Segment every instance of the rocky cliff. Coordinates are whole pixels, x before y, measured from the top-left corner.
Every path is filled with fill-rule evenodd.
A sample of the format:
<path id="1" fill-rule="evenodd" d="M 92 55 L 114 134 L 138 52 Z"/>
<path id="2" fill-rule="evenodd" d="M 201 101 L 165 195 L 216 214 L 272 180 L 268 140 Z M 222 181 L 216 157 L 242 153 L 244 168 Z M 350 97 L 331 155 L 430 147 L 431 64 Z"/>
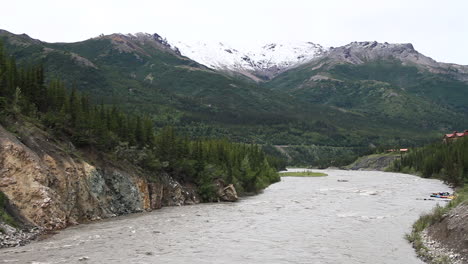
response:
<path id="1" fill-rule="evenodd" d="M 344 169 L 355 170 L 381 171 L 385 171 L 394 161 L 400 158 L 400 154 L 389 153 L 387 154 L 374 154 L 366 156 L 361 157 L 351 164 L 344 167 Z"/>
<path id="2" fill-rule="evenodd" d="M 78 223 L 130 213 L 153 210 L 165 206 L 192 204 L 200 201 L 195 188 L 191 186 L 183 186 L 167 175 L 149 175 L 137 167 L 122 162 L 118 163 L 105 158 L 102 154 L 75 149 L 71 143 L 66 141 L 59 141 L 35 126 L 26 124 L 16 124 L 17 131 L 13 134 L 0 125 L 0 191 L 8 197 L 9 203 L 23 220 L 29 227 L 34 226 L 46 230 L 52 230 L 64 228 Z M 3 232 L 11 230 L 3 226 Z"/>

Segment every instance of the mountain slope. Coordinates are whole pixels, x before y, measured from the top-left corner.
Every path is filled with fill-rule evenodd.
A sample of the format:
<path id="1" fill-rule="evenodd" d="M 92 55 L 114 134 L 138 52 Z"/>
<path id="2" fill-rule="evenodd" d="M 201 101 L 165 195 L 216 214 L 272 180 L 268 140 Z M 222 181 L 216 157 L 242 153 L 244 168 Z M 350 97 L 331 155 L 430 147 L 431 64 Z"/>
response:
<path id="1" fill-rule="evenodd" d="M 456 126 L 460 129 L 468 125 L 468 88 L 467 77 L 468 67 L 459 65 L 439 63 L 417 52 L 411 44 L 394 44 L 371 42 L 355 42 L 342 47 L 330 49 L 326 54 L 306 64 L 281 74 L 265 85 L 271 89 L 285 91 L 300 100 L 312 103 L 337 107 L 345 111 L 376 116 L 391 122 L 406 126 L 418 126 L 425 129 L 433 129 L 446 130 Z"/>
<path id="2" fill-rule="evenodd" d="M 341 120 L 351 119 L 365 128 L 365 118 L 352 114 L 343 114 L 339 111 L 330 107 L 299 104 L 290 96 L 280 91 L 273 92 L 254 83 L 220 73 L 180 55 L 177 49 L 171 47 L 160 36 L 145 34 L 129 35 L 115 34 L 99 37 L 76 43 L 47 43 L 35 40 L 25 35 L 16 35 L 2 30 L 0 37 L 9 51 L 23 64 L 44 63 L 47 76 L 56 76 L 72 86 L 101 99 L 105 103 L 117 104 L 129 111 L 145 113 L 151 116 L 157 126 L 174 125 L 193 136 L 210 137 L 229 137 L 238 141 L 264 143 L 310 144 L 319 140 L 321 144 L 345 144 L 343 133 L 348 133 L 348 125 L 341 125 Z M 353 145 L 365 139 L 367 131 L 363 129 Z M 320 122 L 321 126 L 315 126 L 315 122 Z M 323 131 L 329 131 L 322 135 Z"/>
<path id="3" fill-rule="evenodd" d="M 184 48 L 177 49 L 160 36 L 140 33 L 133 35 L 114 34 L 98 37 L 75 43 L 48 43 L 33 39 L 25 35 L 17 35 L 0 30 L 0 38 L 8 49 L 23 65 L 31 63 L 44 63 L 46 74 L 65 80 L 68 84 L 99 98 L 105 104 L 116 104 L 130 112 L 146 113 L 158 127 L 171 125 L 194 137 L 209 137 L 228 138 L 241 142 L 280 145 L 312 145 L 346 147 L 365 147 L 378 144 L 413 145 L 438 136 L 441 130 L 463 129 L 466 124 L 464 66 L 439 64 L 419 54 L 410 45 L 353 43 L 348 46 L 326 50 L 317 45 L 311 44 L 312 49 L 290 55 L 309 54 L 299 65 L 290 63 L 286 60 L 283 67 L 277 54 L 287 46 L 263 47 L 271 53 L 263 53 L 278 60 L 265 60 L 265 69 L 278 68 L 277 76 L 269 82 L 257 83 L 235 74 L 209 68 L 184 56 Z M 251 62 L 264 57 L 260 52 L 261 57 L 251 55 Z M 444 94 L 445 89 L 451 90 L 454 94 Z"/>
<path id="4" fill-rule="evenodd" d="M 284 109 L 279 99 L 272 104 L 262 103 L 271 97 L 269 91 L 265 89 L 260 89 L 256 86 L 219 73 L 180 55 L 177 49 L 173 48 L 159 36 L 146 34 L 129 35 L 115 34 L 99 37 L 76 43 L 47 43 L 35 40 L 23 35 L 19 36 L 3 31 L 0 35 L 4 40 L 7 47 L 20 62 L 26 63 L 33 62 L 41 62 L 45 64 L 47 76 L 57 76 L 70 84 L 74 84 L 80 89 L 105 99 L 105 102 L 122 104 L 129 108 L 155 113 L 162 113 L 178 120 L 184 111 L 226 115 L 225 112 L 259 112 L 269 113 L 275 110 Z"/>

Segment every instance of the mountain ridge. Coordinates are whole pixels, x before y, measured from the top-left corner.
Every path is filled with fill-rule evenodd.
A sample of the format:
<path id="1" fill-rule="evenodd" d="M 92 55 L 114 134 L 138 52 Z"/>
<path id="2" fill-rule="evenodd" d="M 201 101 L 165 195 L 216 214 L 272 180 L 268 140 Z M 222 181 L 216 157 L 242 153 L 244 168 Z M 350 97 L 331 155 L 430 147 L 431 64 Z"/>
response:
<path id="1" fill-rule="evenodd" d="M 464 82 L 468 82 L 468 66 L 451 63 L 439 62 L 418 52 L 411 43 L 394 43 L 371 41 L 355 41 L 339 47 L 325 47 L 311 42 L 281 43 L 274 43 L 266 44 L 256 51 L 245 49 L 240 50 L 221 42 L 217 45 L 202 43 L 200 42 L 193 46 L 180 42 L 172 45 L 179 47 L 183 55 L 201 64 L 213 69 L 226 72 L 237 73 L 260 82 L 269 81 L 284 72 L 302 65 L 321 61 L 325 59 L 331 60 L 333 64 L 343 63 L 360 64 L 378 59 L 396 58 L 406 64 L 412 64 L 437 74 L 448 74 Z M 268 54 L 265 50 L 277 46 L 281 47 L 282 51 Z M 270 61 L 272 56 L 276 56 L 274 61 Z M 307 45 L 310 45 L 310 50 L 307 50 Z M 297 55 L 295 59 L 290 54 Z"/>
<path id="2" fill-rule="evenodd" d="M 319 44 L 308 42 L 277 42 L 264 44 L 254 48 L 237 48 L 221 42 L 217 43 L 205 43 L 201 42 L 189 43 L 177 42 L 173 45 L 178 47 L 183 55 L 204 65 L 213 69 L 228 72 L 235 72 L 246 76 L 256 81 L 267 81 L 273 78 L 280 73 L 309 61 L 324 53 L 327 50 Z"/>
<path id="3" fill-rule="evenodd" d="M 129 40 L 137 41 L 143 44 L 154 45 L 181 58 L 185 57 L 196 62 L 206 68 L 231 74 L 239 74 L 258 82 L 264 82 L 272 79 L 284 72 L 302 65 L 322 61 L 323 59 L 334 60 L 334 64 L 339 63 L 361 64 L 367 61 L 382 58 L 394 57 L 405 63 L 415 64 L 434 73 L 451 75 L 464 82 L 468 82 L 468 66 L 454 63 L 439 62 L 418 52 L 411 43 L 394 43 L 371 41 L 354 41 L 342 46 L 334 47 L 326 47 L 310 41 L 282 41 L 266 43 L 253 48 L 237 47 L 224 42 L 185 42 L 168 40 L 156 33 L 137 32 L 128 34 L 116 33 L 98 36 L 82 41 L 69 43 L 57 42 L 47 44 L 66 44 L 79 43 L 90 40 L 99 39 L 110 39 L 121 51 L 130 52 L 133 48 L 127 45 Z M 0 35 L 21 36 L 26 43 L 30 42 L 46 44 L 46 42 L 33 38 L 26 34 L 16 34 L 0 29 Z"/>
<path id="4" fill-rule="evenodd" d="M 346 45 L 334 48 L 330 48 L 326 54 L 317 60 L 328 59 L 334 62 L 334 64 L 341 63 L 347 63 L 357 65 L 362 64 L 380 59 L 396 59 L 401 61 L 405 65 L 415 65 L 430 72 L 440 74 L 449 74 L 463 81 L 468 82 L 468 66 L 449 63 L 438 62 L 435 60 L 418 52 L 411 43 L 382 43 L 375 41 L 365 41 L 363 42 L 352 42 Z"/>
<path id="5" fill-rule="evenodd" d="M 342 49 L 336 48 L 300 65 L 289 68 L 268 81 L 255 82 L 240 73 L 230 73 L 210 68 L 185 56 L 183 50 L 177 48 L 158 34 L 117 34 L 103 35 L 80 42 L 70 43 L 49 43 L 31 39 L 25 35 L 8 34 L 0 31 L 0 38 L 11 53 L 21 64 L 42 63 L 48 76 L 56 77 L 84 92 L 101 99 L 104 104 L 116 104 L 126 111 L 148 114 L 158 128 L 169 124 L 194 137 L 206 137 L 229 138 L 239 142 L 280 145 L 312 145 L 346 147 L 356 147 L 385 144 L 417 144 L 435 136 L 441 131 L 465 129 L 467 117 L 465 92 L 467 84 L 446 74 L 432 73 L 411 63 L 405 65 L 390 56 L 386 58 L 365 56 L 373 44 L 353 44 Z M 414 54 L 412 46 L 396 44 L 395 49 L 402 49 L 401 54 Z M 359 63 L 345 62 L 356 57 Z M 332 53 L 336 55 L 336 59 L 324 55 Z M 423 135 L 418 132 L 423 128 L 428 132 Z M 350 57 L 345 59 L 347 51 Z M 445 90 L 451 90 L 448 96 Z"/>
<path id="6" fill-rule="evenodd" d="M 217 46 L 204 43 L 199 43 L 193 46 L 179 42 L 174 45 L 180 48 L 182 54 L 201 64 L 213 69 L 221 71 L 241 74 L 256 81 L 264 82 L 273 79 L 280 74 L 284 72 L 302 65 L 321 61 L 325 59 L 333 61 L 333 64 L 343 63 L 360 64 L 378 59 L 383 59 L 394 58 L 402 61 L 403 63 L 416 65 L 433 73 L 442 74 L 449 74 L 464 82 L 468 82 L 468 66 L 451 63 L 439 62 L 418 52 L 411 43 L 394 43 L 371 41 L 363 41 L 359 42 L 355 41 L 343 46 L 335 47 L 326 47 L 310 42 L 305 42 L 289 44 L 280 43 L 280 44 L 273 43 L 262 46 L 263 50 L 271 47 L 279 46 L 289 54 L 285 55 L 280 52 L 269 54 L 261 50 L 256 52 L 251 50 L 244 49 L 240 51 L 227 44 L 221 43 Z M 301 44 L 310 44 L 311 51 L 301 46 Z M 277 56 L 275 61 L 268 60 L 272 56 Z M 291 54 L 297 55 L 296 59 L 287 55 Z M 263 56 L 267 60 L 262 60 Z"/>

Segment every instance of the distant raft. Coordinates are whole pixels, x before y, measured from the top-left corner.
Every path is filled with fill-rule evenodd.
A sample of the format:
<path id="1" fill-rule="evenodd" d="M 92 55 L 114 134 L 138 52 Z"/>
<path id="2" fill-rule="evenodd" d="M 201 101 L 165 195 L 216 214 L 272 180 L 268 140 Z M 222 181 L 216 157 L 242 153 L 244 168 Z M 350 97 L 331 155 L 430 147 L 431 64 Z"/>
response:
<path id="1" fill-rule="evenodd" d="M 441 192 L 437 193 L 433 193 L 429 196 L 434 198 L 449 199 L 454 199 L 455 197 L 454 195 L 449 193 L 450 192 Z"/>
<path id="2" fill-rule="evenodd" d="M 437 195 L 448 196 L 452 195 L 448 192 L 439 192 L 437 193 L 432 193 L 432 195 Z"/>

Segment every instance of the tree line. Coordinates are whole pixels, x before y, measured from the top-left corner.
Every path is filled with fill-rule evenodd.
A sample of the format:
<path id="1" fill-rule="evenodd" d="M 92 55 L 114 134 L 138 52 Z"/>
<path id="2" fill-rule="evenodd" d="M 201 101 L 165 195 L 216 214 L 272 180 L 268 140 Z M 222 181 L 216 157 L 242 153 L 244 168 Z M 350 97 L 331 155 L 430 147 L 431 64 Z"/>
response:
<path id="1" fill-rule="evenodd" d="M 227 184 L 233 183 L 239 193 L 256 192 L 279 180 L 278 170 L 284 166 L 283 160 L 265 154 L 259 145 L 235 143 L 226 140 L 190 139 L 186 136 L 178 135 L 173 127 L 155 129 L 153 120 L 148 116 L 125 113 L 114 105 L 95 104 L 88 95 L 81 94 L 73 84 L 70 90 L 61 80 L 51 78 L 46 82 L 43 65 L 19 67 L 13 57 L 7 55 L 0 42 L 0 121 L 4 122 L 8 118 L 18 119 L 25 117 L 40 122 L 53 134 L 66 136 L 77 147 L 90 147 L 106 153 L 118 159 L 125 159 L 157 175 L 163 172 L 169 174 L 181 182 L 196 184 L 204 201 L 214 200 L 216 196 L 215 180 L 221 180 Z"/>
<path id="2" fill-rule="evenodd" d="M 450 184 L 457 186 L 462 186 L 466 183 L 468 183 L 468 138 L 461 138 L 455 141 L 446 143 L 438 142 L 411 151 L 410 153 L 404 155 L 401 159 L 396 161 L 393 165 L 392 170 L 410 173 L 413 172 L 420 173 L 422 176 L 427 178 L 432 177 L 441 179 Z"/>

